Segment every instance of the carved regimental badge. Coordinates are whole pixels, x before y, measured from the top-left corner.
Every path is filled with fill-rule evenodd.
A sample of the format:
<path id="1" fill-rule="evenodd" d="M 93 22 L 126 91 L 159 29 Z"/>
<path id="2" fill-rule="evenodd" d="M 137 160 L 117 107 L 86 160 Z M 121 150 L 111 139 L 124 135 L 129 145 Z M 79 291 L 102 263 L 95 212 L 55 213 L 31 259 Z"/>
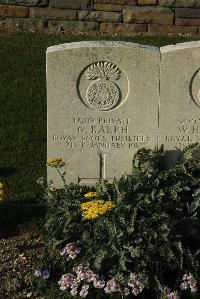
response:
<path id="1" fill-rule="evenodd" d="M 194 74 L 191 80 L 190 85 L 190 93 L 193 100 L 195 104 L 199 107 L 200 107 L 200 69 L 198 69 Z"/>
<path id="2" fill-rule="evenodd" d="M 110 62 L 102 61 L 94 62 L 83 70 L 78 81 L 78 89 L 79 95 L 84 104 L 89 108 L 95 110 L 104 111 L 108 111 L 113 109 L 117 107 L 127 98 L 128 92 L 128 81 L 126 75 L 114 64 Z"/>

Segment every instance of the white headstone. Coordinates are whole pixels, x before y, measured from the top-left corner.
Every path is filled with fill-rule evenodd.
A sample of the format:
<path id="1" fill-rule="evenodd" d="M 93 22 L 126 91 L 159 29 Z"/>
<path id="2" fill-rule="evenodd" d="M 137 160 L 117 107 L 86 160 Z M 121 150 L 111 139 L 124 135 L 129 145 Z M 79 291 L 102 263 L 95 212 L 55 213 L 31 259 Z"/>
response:
<path id="1" fill-rule="evenodd" d="M 159 136 L 160 134 L 159 145 L 163 144 L 165 148 L 170 150 L 181 149 L 186 146 L 200 141 L 200 41 L 196 42 L 190 42 L 174 45 L 166 46 L 161 48 L 160 89 Z"/>
<path id="2" fill-rule="evenodd" d="M 158 48 L 123 42 L 102 42 L 83 42 L 60 45 L 48 48 L 47 53 L 47 85 L 48 107 L 48 159 L 55 157 L 61 157 L 66 162 L 67 182 L 93 185 L 100 179 L 109 179 L 118 178 L 123 174 L 131 173 L 133 155 L 141 147 L 155 148 L 157 144 L 158 118 L 160 53 Z M 61 182 L 54 169 L 48 169 L 48 178 L 52 179 L 58 187 Z"/>

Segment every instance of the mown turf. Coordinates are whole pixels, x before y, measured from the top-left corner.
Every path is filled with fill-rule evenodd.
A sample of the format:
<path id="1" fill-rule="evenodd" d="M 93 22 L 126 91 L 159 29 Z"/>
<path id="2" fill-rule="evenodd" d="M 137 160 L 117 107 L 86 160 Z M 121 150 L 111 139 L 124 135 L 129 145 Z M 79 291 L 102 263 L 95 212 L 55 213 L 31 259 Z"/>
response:
<path id="1" fill-rule="evenodd" d="M 176 37 L 124 37 L 114 36 L 64 35 L 57 35 L 42 33 L 2 33 L 0 35 L 0 133 L 0 179 L 5 185 L 5 191 L 7 200 L 13 201 L 14 200 L 36 198 L 41 192 L 40 188 L 36 183 L 37 177 L 46 176 L 46 99 L 45 64 L 45 53 L 48 46 L 66 42 L 102 39 L 123 40 L 152 45 L 159 46 L 191 40 L 194 38 Z"/>

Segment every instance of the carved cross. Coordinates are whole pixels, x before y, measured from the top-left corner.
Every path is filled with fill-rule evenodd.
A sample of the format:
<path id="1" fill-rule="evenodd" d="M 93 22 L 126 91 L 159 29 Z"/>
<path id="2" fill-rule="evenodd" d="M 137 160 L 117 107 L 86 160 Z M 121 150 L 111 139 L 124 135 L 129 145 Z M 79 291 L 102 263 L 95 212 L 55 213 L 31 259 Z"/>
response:
<path id="1" fill-rule="evenodd" d="M 103 179 L 103 181 L 106 177 L 106 155 L 108 154 L 102 153 L 99 154 L 100 158 L 100 179 Z"/>
<path id="2" fill-rule="evenodd" d="M 102 153 L 97 154 L 99 155 L 99 178 L 80 178 L 79 176 L 78 181 L 78 183 L 81 185 L 95 185 L 98 180 L 105 180 L 106 178 L 106 155 L 108 154 Z"/>

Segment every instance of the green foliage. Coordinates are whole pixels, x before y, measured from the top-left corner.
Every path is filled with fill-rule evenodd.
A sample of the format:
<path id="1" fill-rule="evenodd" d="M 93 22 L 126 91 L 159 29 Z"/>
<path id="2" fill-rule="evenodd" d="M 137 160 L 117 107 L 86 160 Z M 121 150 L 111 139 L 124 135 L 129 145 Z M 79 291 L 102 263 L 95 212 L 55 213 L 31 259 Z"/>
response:
<path id="1" fill-rule="evenodd" d="M 166 170 L 166 154 L 163 149 L 155 150 L 141 149 L 134 157 L 132 175 L 116 180 L 111 184 L 105 181 L 98 182 L 96 190 L 102 199 L 111 200 L 116 204 L 116 208 L 93 220 L 83 220 L 80 204 L 89 200 L 82 196 L 90 190 L 86 187 L 71 185 L 59 190 L 51 190 L 48 202 L 48 213 L 46 221 L 46 229 L 47 233 L 46 240 L 46 265 L 51 267 L 51 277 L 54 282 L 59 280 L 62 274 L 72 272 L 73 267 L 81 263 L 87 265 L 96 273 L 103 275 L 109 279 L 114 278 L 122 285 L 126 285 L 131 273 L 145 273 L 148 277 L 148 291 L 142 293 L 138 298 L 162 298 L 164 287 L 180 291 L 180 284 L 184 273 L 192 273 L 199 285 L 200 281 L 198 276 L 200 259 L 200 152 L 200 145 L 191 145 L 181 152 L 177 164 Z M 76 242 L 82 253 L 74 260 L 68 261 L 59 254 L 60 250 L 69 242 Z M 97 298 L 95 290 L 91 298 Z M 186 296 L 182 291 L 182 299 Z"/>

